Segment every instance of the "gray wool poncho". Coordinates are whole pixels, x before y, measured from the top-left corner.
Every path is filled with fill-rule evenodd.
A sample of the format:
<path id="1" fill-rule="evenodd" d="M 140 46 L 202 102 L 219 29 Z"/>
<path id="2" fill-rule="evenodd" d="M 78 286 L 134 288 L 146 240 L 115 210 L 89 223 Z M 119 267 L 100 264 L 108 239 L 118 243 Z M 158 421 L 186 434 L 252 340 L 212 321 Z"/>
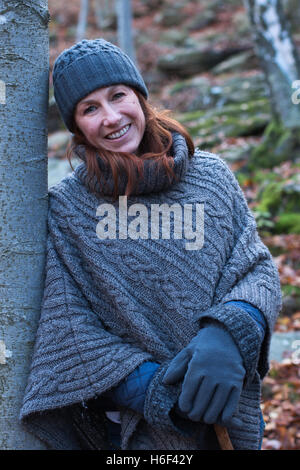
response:
<path id="1" fill-rule="evenodd" d="M 180 427 L 171 411 L 180 394 L 181 384 L 163 385 L 162 379 L 171 359 L 196 335 L 205 319 L 219 320 L 230 333 L 238 346 L 244 362 L 246 377 L 236 416 L 243 420 L 243 426 L 228 428 L 235 449 L 258 449 L 260 438 L 260 384 L 268 369 L 268 354 L 271 334 L 281 306 L 281 296 L 278 272 L 269 252 L 258 236 L 255 220 L 235 177 L 227 165 L 220 157 L 197 149 L 193 157 L 189 158 L 185 138 L 174 133 L 173 140 L 176 180 L 169 180 L 164 171 L 157 172 L 154 166 L 145 163 L 144 177 L 133 195 L 113 201 L 108 173 L 105 194 L 93 194 L 87 187 L 87 170 L 84 161 L 71 174 L 49 190 L 48 238 L 45 289 L 29 378 L 20 415 L 21 422 L 52 449 L 107 449 L 104 410 L 99 406 L 102 394 L 119 383 L 141 363 L 151 360 L 160 363 L 147 391 L 143 416 L 129 409 L 121 409 L 122 449 L 136 449 L 141 429 L 148 435 L 151 449 L 194 450 L 198 448 L 197 437 L 202 423 L 191 423 L 184 429 Z M 246 311 L 232 304 L 224 305 L 229 300 L 244 300 L 262 312 L 267 322 L 267 330 L 263 340 L 258 325 Z M 175 215 L 169 218 L 170 223 L 154 217 L 158 206 L 163 204 L 165 209 L 173 207 Z M 161 228 L 156 231 L 158 219 Z"/>

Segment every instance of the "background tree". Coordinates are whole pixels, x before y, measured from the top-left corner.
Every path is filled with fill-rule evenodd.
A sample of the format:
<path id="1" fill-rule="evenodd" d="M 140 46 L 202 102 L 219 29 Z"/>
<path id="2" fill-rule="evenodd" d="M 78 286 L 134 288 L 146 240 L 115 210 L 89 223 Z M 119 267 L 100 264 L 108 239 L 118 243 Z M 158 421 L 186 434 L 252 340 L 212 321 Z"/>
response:
<path id="1" fill-rule="evenodd" d="M 270 89 L 273 118 L 265 132 L 262 144 L 256 148 L 251 157 L 251 164 L 268 167 L 276 165 L 287 159 L 292 159 L 299 155 L 300 145 L 300 108 L 292 100 L 293 90 L 293 84 L 300 79 L 300 60 L 292 37 L 290 25 L 284 12 L 281 0 L 245 0 L 254 34 L 256 47 L 256 53 L 259 58 Z"/>
<path id="2" fill-rule="evenodd" d="M 0 0 L 0 79 L 4 84 L 5 94 L 0 103 L 0 294 L 0 448 L 5 450 L 32 449 L 43 449 L 43 444 L 22 428 L 17 421 L 27 378 L 42 296 L 46 240 L 47 196 L 47 120 L 49 60 L 48 29 L 49 14 L 46 0 L 35 0 L 35 2 L 16 2 L 12 0 Z"/>
<path id="3" fill-rule="evenodd" d="M 131 0 L 115 0 L 117 18 L 118 32 L 118 43 L 120 48 L 128 54 L 136 64 L 136 58 L 133 37 L 132 19 L 132 15 Z"/>
<path id="4" fill-rule="evenodd" d="M 93 9 L 95 13 L 96 21 L 100 31 L 106 28 L 112 24 L 115 15 L 117 19 L 117 26 L 118 44 L 130 57 L 136 64 L 136 57 L 133 37 L 131 0 L 94 0 L 93 5 Z M 80 0 L 80 7 L 76 35 L 76 42 L 81 40 L 85 37 L 86 33 L 88 15 L 90 4 L 89 0 Z M 115 12 L 113 12 L 113 8 L 115 8 Z"/>
<path id="5" fill-rule="evenodd" d="M 110 27 L 115 24 L 115 1 L 113 0 L 94 0 L 94 6 L 95 14 L 97 25 L 98 26 L 100 30 L 104 30 Z"/>
<path id="6" fill-rule="evenodd" d="M 89 10 L 89 0 L 81 0 L 80 3 L 80 8 L 77 27 L 76 36 L 76 42 L 78 42 L 82 40 L 85 36 L 86 31 L 88 14 Z"/>

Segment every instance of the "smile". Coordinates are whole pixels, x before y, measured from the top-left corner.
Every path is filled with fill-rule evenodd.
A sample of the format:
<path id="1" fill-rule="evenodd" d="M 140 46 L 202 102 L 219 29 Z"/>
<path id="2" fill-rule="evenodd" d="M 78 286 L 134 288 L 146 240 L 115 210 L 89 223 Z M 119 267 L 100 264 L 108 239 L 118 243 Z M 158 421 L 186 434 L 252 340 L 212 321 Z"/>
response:
<path id="1" fill-rule="evenodd" d="M 120 138 L 121 137 L 127 133 L 131 125 L 127 125 L 120 130 L 116 132 L 110 134 L 106 136 L 106 138 L 111 140 Z"/>

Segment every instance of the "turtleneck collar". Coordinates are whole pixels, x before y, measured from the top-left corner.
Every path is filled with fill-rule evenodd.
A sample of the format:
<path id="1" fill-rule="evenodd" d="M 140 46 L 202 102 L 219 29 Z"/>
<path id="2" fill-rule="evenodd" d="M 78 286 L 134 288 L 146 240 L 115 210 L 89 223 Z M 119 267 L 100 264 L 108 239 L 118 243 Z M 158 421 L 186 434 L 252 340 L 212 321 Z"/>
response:
<path id="1" fill-rule="evenodd" d="M 189 157 L 187 144 L 185 139 L 181 134 L 173 132 L 172 152 L 174 156 L 174 165 L 173 170 L 175 174 L 175 178 L 170 179 L 163 166 L 157 170 L 157 166 L 152 159 L 144 161 L 144 169 L 143 178 L 138 180 L 138 182 L 131 194 L 133 195 L 148 194 L 154 192 L 159 192 L 168 188 L 176 181 L 181 179 L 187 170 Z M 107 196 L 112 196 L 114 192 L 114 183 L 112 173 L 110 167 L 106 166 L 97 154 L 97 158 L 103 179 L 103 184 L 99 183 L 96 179 L 91 181 L 88 174 L 85 160 L 85 149 L 83 145 L 78 145 L 75 150 L 76 154 L 84 161 L 74 170 L 76 176 L 85 184 L 91 183 L 95 186 L 97 193 Z M 127 175 L 122 173 L 119 177 L 119 195 L 125 194 L 125 190 L 127 183 Z"/>

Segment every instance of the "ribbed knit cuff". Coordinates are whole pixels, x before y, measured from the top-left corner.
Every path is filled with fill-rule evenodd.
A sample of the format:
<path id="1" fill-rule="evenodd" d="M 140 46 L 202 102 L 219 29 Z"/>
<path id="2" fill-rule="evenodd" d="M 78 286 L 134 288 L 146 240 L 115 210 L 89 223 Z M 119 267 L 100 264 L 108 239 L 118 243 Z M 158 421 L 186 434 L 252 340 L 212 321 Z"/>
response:
<path id="1" fill-rule="evenodd" d="M 255 321 L 243 309 L 232 304 L 219 304 L 197 314 L 194 318 L 195 321 L 199 321 L 201 328 L 212 319 L 221 323 L 231 335 L 240 351 L 246 371 L 246 383 L 251 382 L 258 367 L 258 363 L 261 369 L 260 374 L 264 373 L 265 368 L 267 368 L 267 357 L 260 361 L 260 350 L 263 337 L 262 333 Z"/>
<path id="2" fill-rule="evenodd" d="M 162 381 L 168 367 L 170 363 L 164 363 L 158 369 L 152 379 L 148 387 L 145 400 L 144 409 L 144 415 L 145 419 L 149 424 L 158 426 L 161 429 L 182 431 L 176 427 L 170 416 L 170 413 L 178 400 L 181 390 L 181 384 L 179 383 L 172 385 L 164 385 Z"/>

